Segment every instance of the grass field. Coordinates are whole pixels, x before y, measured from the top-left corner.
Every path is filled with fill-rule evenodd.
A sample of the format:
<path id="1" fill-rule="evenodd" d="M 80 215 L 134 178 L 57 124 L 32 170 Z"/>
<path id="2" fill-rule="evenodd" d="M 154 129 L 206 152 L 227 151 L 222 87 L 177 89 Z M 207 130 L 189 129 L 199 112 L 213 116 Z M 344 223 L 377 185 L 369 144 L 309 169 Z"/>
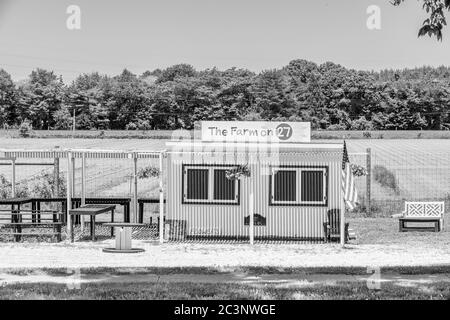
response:
<path id="1" fill-rule="evenodd" d="M 364 300 L 369 299 L 374 300 L 391 299 L 414 300 L 450 300 L 450 282 L 442 281 L 411 286 L 400 283 L 386 283 L 382 285 L 380 290 L 374 290 L 367 286 L 367 281 L 342 281 L 331 284 L 320 284 L 304 281 L 293 285 L 286 283 L 277 284 L 269 283 L 252 284 L 220 283 L 167 283 L 161 282 L 133 283 L 83 284 L 79 290 L 68 290 L 67 285 L 45 283 L 8 285 L 0 288 L 0 299 L 22 300 L 85 299 L 118 300 L 134 300 L 138 299 L 165 300 L 169 299 L 192 300 L 206 299 L 223 300 L 333 300 Z"/>

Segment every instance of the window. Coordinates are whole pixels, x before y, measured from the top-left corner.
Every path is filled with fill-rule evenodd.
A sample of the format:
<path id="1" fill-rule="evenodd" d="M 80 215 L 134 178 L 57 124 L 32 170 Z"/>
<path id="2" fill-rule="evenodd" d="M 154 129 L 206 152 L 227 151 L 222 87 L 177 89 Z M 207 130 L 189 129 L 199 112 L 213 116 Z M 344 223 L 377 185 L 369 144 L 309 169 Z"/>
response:
<path id="1" fill-rule="evenodd" d="M 183 203 L 188 204 L 239 204 L 239 181 L 233 180 L 226 179 L 226 171 L 233 168 L 233 166 L 211 165 L 183 165 Z"/>
<path id="2" fill-rule="evenodd" d="M 319 202 L 323 201 L 324 197 L 324 172 L 320 170 L 301 170 L 301 202 Z"/>
<path id="3" fill-rule="evenodd" d="M 287 205 L 310 206 L 327 206 L 327 176 L 328 168 L 320 166 L 315 167 L 299 166 L 271 167 L 270 200 L 270 205 Z"/>
<path id="4" fill-rule="evenodd" d="M 226 178 L 226 170 L 222 169 L 213 169 L 214 173 L 214 200 L 235 200 L 236 195 L 235 188 L 236 190 L 236 185 L 235 181 Z"/>
<path id="5" fill-rule="evenodd" d="M 209 173 L 208 169 L 188 169 L 187 172 L 187 199 L 204 200 L 208 200 L 208 177 Z"/>
<path id="6" fill-rule="evenodd" d="M 296 195 L 297 191 L 296 180 L 297 172 L 294 170 L 284 171 L 276 171 L 274 174 L 274 200 L 278 202 L 296 202 Z"/>

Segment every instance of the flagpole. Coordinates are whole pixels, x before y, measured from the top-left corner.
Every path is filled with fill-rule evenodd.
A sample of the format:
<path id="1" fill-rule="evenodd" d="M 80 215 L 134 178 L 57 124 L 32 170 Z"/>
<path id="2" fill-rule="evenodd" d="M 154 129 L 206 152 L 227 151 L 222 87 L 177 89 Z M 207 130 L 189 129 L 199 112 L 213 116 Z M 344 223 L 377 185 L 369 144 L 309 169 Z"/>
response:
<path id="1" fill-rule="evenodd" d="M 341 187 L 341 193 L 343 193 L 341 197 L 341 201 L 343 202 L 343 206 L 341 211 L 340 212 L 341 216 L 340 217 L 340 231 L 341 229 L 340 236 L 340 243 L 342 248 L 345 248 L 345 217 L 346 205 L 344 197 L 345 197 L 344 191 L 343 191 Z M 346 148 L 345 135 L 343 138 L 343 151 L 344 157 L 347 157 L 346 161 L 348 161 L 348 157 L 347 150 Z M 345 168 L 343 168 L 346 172 L 349 165 L 349 163 L 348 162 L 344 162 L 345 164 Z M 344 183 L 344 181 L 341 182 Z"/>
<path id="2" fill-rule="evenodd" d="M 341 229 L 340 236 L 340 243 L 342 248 L 345 248 L 345 217 L 346 205 L 344 200 L 343 198 L 345 197 L 341 197 L 342 200 L 344 204 L 343 206 L 343 210 L 339 211 L 341 212 L 340 223 L 340 231 Z M 350 165 L 348 162 L 344 165 L 346 166 L 345 170 L 348 170 L 348 168 Z M 342 188 L 341 191 L 342 193 Z"/>

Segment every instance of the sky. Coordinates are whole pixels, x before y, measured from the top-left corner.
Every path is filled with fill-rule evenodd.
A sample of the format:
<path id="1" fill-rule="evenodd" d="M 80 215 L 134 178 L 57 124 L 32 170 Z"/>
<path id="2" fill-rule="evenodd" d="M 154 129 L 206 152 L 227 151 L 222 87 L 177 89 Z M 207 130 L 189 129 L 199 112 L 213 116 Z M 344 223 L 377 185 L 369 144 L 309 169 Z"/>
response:
<path id="1" fill-rule="evenodd" d="M 434 38 L 417 38 L 417 32 L 427 15 L 421 8 L 421 1 L 407 0 L 401 7 L 395 7 L 385 0 L 121 0 L 0 0 L 0 67 L 6 70 L 17 81 L 24 79 L 37 67 L 53 70 L 68 83 L 80 74 L 95 71 L 111 75 L 118 74 L 125 68 L 137 74 L 158 68 L 165 68 L 176 63 L 189 63 L 199 70 L 216 67 L 222 70 L 232 67 L 246 68 L 256 72 L 286 66 L 292 59 L 305 59 L 320 63 L 331 61 L 349 68 L 364 70 L 378 70 L 386 68 L 450 65 L 450 27 L 445 30 L 443 42 L 439 42 Z M 69 5 L 78 5 L 81 10 L 81 30 L 70 30 L 65 26 L 69 15 L 65 12 Z M 369 16 L 366 12 L 369 5 L 378 5 L 381 10 L 381 30 L 369 30 L 365 24 Z"/>

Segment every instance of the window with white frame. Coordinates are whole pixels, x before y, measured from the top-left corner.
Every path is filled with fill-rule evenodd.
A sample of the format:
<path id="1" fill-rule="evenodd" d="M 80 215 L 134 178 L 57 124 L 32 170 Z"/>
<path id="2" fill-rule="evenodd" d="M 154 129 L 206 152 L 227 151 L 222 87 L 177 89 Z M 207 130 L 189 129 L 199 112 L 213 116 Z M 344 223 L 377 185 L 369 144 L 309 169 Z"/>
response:
<path id="1" fill-rule="evenodd" d="M 233 166 L 213 165 L 183 165 L 183 203 L 188 204 L 239 204 L 239 180 L 229 180 L 226 176 L 226 171 L 234 168 Z"/>
<path id="2" fill-rule="evenodd" d="M 287 205 L 310 206 L 327 206 L 328 168 L 324 166 L 281 166 L 271 168 L 270 187 L 270 205 Z"/>

